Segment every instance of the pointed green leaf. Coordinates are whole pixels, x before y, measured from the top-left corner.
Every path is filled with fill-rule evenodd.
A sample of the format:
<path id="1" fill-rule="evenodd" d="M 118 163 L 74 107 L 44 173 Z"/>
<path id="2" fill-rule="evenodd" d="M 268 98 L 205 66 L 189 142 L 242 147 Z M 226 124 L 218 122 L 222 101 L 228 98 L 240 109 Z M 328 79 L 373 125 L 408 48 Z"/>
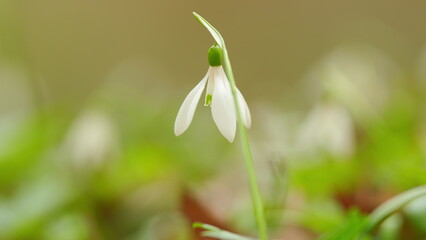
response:
<path id="1" fill-rule="evenodd" d="M 224 40 L 218 30 L 215 28 L 206 20 L 201 16 L 195 12 L 193 12 L 193 14 L 198 21 L 208 30 L 217 43 L 222 49 L 225 48 L 225 44 Z"/>
<path id="2" fill-rule="evenodd" d="M 369 231 L 373 230 L 376 226 L 382 222 L 388 217 L 415 199 L 422 196 L 426 196 L 426 185 L 422 185 L 424 186 L 417 187 L 402 193 L 392 198 L 377 208 L 374 212 L 370 214 L 369 219 L 367 226 L 367 230 Z"/>

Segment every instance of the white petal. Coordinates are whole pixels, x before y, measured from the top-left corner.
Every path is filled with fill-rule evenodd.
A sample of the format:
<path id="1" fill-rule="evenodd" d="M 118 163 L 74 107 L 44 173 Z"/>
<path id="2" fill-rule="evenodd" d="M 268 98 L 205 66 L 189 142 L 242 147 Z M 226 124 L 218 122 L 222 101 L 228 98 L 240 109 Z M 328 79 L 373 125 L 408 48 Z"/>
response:
<path id="1" fill-rule="evenodd" d="M 187 96 L 184 101 L 180 108 L 176 118 L 174 129 L 175 135 L 178 136 L 182 134 L 189 126 L 192 120 L 198 103 L 202 93 L 205 87 L 207 79 L 208 79 L 208 74 L 206 74 L 206 75 L 191 91 Z"/>
<path id="2" fill-rule="evenodd" d="M 252 127 L 251 126 L 251 116 L 250 111 L 246 102 L 243 96 L 239 90 L 240 89 L 236 89 L 237 91 L 237 98 L 238 104 L 240 108 L 242 117 L 242 121 L 244 125 L 248 128 Z"/>
<path id="3" fill-rule="evenodd" d="M 215 76 L 215 82 L 214 86 L 212 103 L 211 105 L 213 118 L 219 130 L 222 134 L 229 142 L 233 142 L 235 137 L 236 129 L 236 120 L 235 103 L 234 103 L 230 85 L 228 80 L 225 74 L 221 68 Z"/>

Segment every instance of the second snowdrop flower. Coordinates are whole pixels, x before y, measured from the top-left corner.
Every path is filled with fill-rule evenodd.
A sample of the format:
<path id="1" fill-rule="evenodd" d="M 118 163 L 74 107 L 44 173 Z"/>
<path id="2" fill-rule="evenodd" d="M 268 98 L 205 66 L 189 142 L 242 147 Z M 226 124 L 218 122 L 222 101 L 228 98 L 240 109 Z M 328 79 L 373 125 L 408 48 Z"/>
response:
<path id="1" fill-rule="evenodd" d="M 190 92 L 185 99 L 179 110 L 175 123 L 174 132 L 178 136 L 186 131 L 192 121 L 196 107 L 207 83 L 207 87 L 204 106 L 211 106 L 212 115 L 215 123 L 222 134 L 229 142 L 233 142 L 234 138 L 235 138 L 237 118 L 236 107 L 233 96 L 231 86 L 222 66 L 222 50 L 219 46 L 215 45 L 209 49 L 208 56 L 208 61 L 210 66 L 205 76 Z M 242 122 L 248 129 L 251 125 L 251 116 L 248 106 L 241 93 L 237 88 L 236 90 L 238 105 L 241 108 Z"/>

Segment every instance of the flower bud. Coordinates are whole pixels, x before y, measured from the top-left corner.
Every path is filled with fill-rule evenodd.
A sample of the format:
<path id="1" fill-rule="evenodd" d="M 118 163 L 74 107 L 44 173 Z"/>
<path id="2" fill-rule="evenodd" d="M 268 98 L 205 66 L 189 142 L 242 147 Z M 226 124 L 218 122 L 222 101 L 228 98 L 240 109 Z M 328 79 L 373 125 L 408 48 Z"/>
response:
<path id="1" fill-rule="evenodd" d="M 208 53 L 208 57 L 209 65 L 213 67 L 217 67 L 222 65 L 222 50 L 219 46 L 215 45 L 214 45 L 209 49 Z"/>

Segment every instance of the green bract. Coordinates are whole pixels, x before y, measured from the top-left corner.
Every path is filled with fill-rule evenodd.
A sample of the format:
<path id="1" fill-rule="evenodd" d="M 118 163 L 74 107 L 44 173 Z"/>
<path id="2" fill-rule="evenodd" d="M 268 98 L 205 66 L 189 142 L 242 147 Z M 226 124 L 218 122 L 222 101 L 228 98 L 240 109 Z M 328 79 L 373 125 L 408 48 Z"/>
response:
<path id="1" fill-rule="evenodd" d="M 197 20 L 198 21 L 210 32 L 212 36 L 220 47 L 222 48 L 226 48 L 225 45 L 223 38 L 217 29 L 213 27 L 210 23 L 197 13 L 193 12 L 193 14 Z"/>
<path id="2" fill-rule="evenodd" d="M 214 45 L 209 49 L 208 54 L 208 61 L 210 66 L 214 67 L 221 66 L 222 64 L 222 59 L 223 53 L 222 55 L 222 50 L 219 46 L 215 45 Z"/>

